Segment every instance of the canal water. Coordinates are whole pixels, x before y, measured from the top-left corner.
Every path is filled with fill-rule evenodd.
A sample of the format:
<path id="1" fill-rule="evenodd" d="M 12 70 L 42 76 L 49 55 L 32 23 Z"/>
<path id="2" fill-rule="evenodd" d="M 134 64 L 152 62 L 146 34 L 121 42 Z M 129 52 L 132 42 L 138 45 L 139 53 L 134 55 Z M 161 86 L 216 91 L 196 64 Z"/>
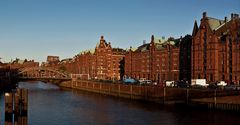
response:
<path id="1" fill-rule="evenodd" d="M 231 112 L 219 111 L 210 111 L 183 107 L 163 106 L 159 104 L 149 102 L 139 101 L 135 101 L 127 99 L 123 99 L 109 96 L 86 92 L 74 90 L 62 89 L 54 85 L 48 83 L 38 82 L 20 82 L 18 87 L 28 89 L 28 125 L 227 125 L 225 124 L 234 125 L 240 125 L 240 114 Z M 1 94 L 0 99 L 0 125 L 4 125 L 4 94 Z"/>

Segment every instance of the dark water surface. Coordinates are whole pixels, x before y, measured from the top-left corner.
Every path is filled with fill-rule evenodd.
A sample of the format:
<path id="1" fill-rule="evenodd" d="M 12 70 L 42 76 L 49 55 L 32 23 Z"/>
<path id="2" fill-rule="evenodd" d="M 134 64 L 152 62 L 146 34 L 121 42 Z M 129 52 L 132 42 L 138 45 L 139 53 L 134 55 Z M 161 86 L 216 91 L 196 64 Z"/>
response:
<path id="1" fill-rule="evenodd" d="M 195 109 L 189 109 L 185 107 L 179 107 L 163 106 L 158 104 L 147 102 L 116 98 L 114 97 L 85 92 L 73 90 L 60 89 L 60 88 L 54 85 L 40 82 L 21 82 L 19 85 L 20 88 L 24 88 L 29 89 L 29 96 L 28 125 L 240 125 L 240 114 L 236 113 L 219 111 L 211 111 Z M 4 125 L 4 98 L 2 93 L 0 99 L 0 125 Z"/>

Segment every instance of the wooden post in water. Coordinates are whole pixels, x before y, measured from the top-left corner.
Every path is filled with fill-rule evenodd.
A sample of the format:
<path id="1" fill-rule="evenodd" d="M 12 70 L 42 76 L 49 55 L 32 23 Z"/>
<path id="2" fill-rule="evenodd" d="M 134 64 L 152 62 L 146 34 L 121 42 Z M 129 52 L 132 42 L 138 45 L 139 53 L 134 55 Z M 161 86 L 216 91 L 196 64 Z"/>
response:
<path id="1" fill-rule="evenodd" d="M 214 104 L 216 108 L 217 103 L 217 99 L 216 95 L 217 97 L 216 90 L 215 88 L 214 93 Z"/>
<path id="2" fill-rule="evenodd" d="M 13 98 L 13 94 L 11 93 L 5 93 L 5 125 L 12 125 L 13 119 L 13 110 L 14 106 L 13 103 L 14 105 Z"/>
<path id="3" fill-rule="evenodd" d="M 111 85 L 112 84 L 106 84 L 109 86 L 108 89 L 108 93 L 110 96 Z"/>
<path id="4" fill-rule="evenodd" d="M 14 118 L 14 123 L 17 123 L 19 116 L 20 107 L 19 106 L 19 99 L 20 99 L 19 95 L 20 97 L 19 93 L 19 89 L 15 92 L 14 93 L 14 97 L 13 95 L 14 99 L 14 112 L 13 110 Z"/>
<path id="5" fill-rule="evenodd" d="M 187 87 L 187 93 L 186 98 L 187 96 L 186 102 L 188 105 L 189 97 L 189 89 Z"/>
<path id="6" fill-rule="evenodd" d="M 20 89 L 19 91 L 18 89 L 19 101 L 19 111 L 18 124 L 21 125 L 27 125 L 27 121 L 28 121 L 27 117 L 28 107 L 28 91 L 24 89 Z"/>
<path id="7" fill-rule="evenodd" d="M 120 84 L 118 84 L 118 98 L 120 95 Z"/>
<path id="8" fill-rule="evenodd" d="M 89 83 L 87 81 L 86 90 L 89 90 Z"/>
<path id="9" fill-rule="evenodd" d="M 147 89 L 145 85 L 143 86 L 144 88 L 144 96 L 145 98 L 143 99 L 147 100 Z"/>
<path id="10" fill-rule="evenodd" d="M 133 90 L 131 89 L 133 89 L 131 84 L 130 86 L 130 98 L 133 99 Z"/>
<path id="11" fill-rule="evenodd" d="M 5 93 L 5 125 L 27 125 L 27 118 L 28 100 L 28 95 L 27 90 L 19 89 L 15 92 L 16 91 L 9 93 Z"/>
<path id="12" fill-rule="evenodd" d="M 71 83 L 71 88 L 73 88 L 73 76 L 74 75 L 70 74 L 71 80 L 72 78 Z"/>
<path id="13" fill-rule="evenodd" d="M 163 104 L 164 104 L 166 100 L 165 101 L 166 97 L 166 87 L 164 87 L 163 90 Z"/>
<path id="14" fill-rule="evenodd" d="M 102 87 L 102 83 L 100 83 L 100 88 L 99 93 L 101 93 Z"/>

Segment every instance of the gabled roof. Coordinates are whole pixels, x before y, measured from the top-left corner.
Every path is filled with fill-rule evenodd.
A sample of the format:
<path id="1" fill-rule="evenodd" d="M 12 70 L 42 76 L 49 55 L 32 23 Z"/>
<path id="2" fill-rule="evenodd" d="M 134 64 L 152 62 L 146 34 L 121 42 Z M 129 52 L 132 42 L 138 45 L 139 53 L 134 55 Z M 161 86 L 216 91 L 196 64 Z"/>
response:
<path id="1" fill-rule="evenodd" d="M 96 48 L 98 48 L 102 46 L 100 45 L 104 45 L 101 47 L 111 47 L 111 43 L 109 41 L 108 44 L 104 38 L 104 36 L 101 36 L 99 44 L 98 42 Z"/>
<path id="2" fill-rule="evenodd" d="M 154 38 L 154 41 L 152 42 L 156 43 L 160 43 L 161 44 L 167 41 L 164 36 L 160 38 Z"/>
<path id="3" fill-rule="evenodd" d="M 207 17 L 207 20 L 209 25 L 211 29 L 211 30 L 215 30 L 224 23 L 224 20 L 222 20 L 210 17 Z"/>
<path id="4" fill-rule="evenodd" d="M 144 44 L 138 47 L 135 51 L 143 52 L 149 50 L 150 46 L 149 42 L 148 44 Z"/>
<path id="5" fill-rule="evenodd" d="M 112 51 L 115 52 L 125 52 L 127 51 L 121 48 L 112 48 Z"/>
<path id="6" fill-rule="evenodd" d="M 71 58 L 65 58 L 67 59 L 63 59 L 58 63 L 62 64 L 60 63 L 72 62 L 73 59 Z"/>
<path id="7" fill-rule="evenodd" d="M 127 50 L 130 51 L 130 50 L 134 52 L 135 50 L 136 52 L 137 48 L 129 47 L 131 48 Z"/>
<path id="8" fill-rule="evenodd" d="M 192 34 L 192 36 L 195 36 L 197 34 L 198 30 L 198 28 L 197 21 L 195 19 L 193 31 Z"/>
<path id="9" fill-rule="evenodd" d="M 90 49 L 82 51 L 79 53 L 79 55 L 88 53 L 93 54 L 95 53 L 95 49 Z"/>
<path id="10" fill-rule="evenodd" d="M 167 45 L 177 46 L 175 45 L 177 45 L 177 41 L 173 38 L 169 39 L 168 40 L 163 37 L 161 38 L 154 38 L 154 36 L 152 36 L 152 40 L 154 44 L 156 50 L 160 50 L 165 49 Z M 140 52 L 148 51 L 150 48 L 150 43 L 146 43 L 148 44 L 144 44 L 138 47 L 135 51 Z"/>
<path id="11" fill-rule="evenodd" d="M 206 17 L 207 21 L 208 24 L 212 31 L 216 31 L 214 32 L 218 35 L 223 35 L 228 33 L 230 28 L 232 27 L 230 26 L 234 23 L 233 22 L 239 23 L 237 22 L 240 22 L 240 19 L 238 14 L 231 14 L 231 19 L 229 20 L 228 21 L 226 16 L 224 20 L 222 20 L 210 17 Z"/>

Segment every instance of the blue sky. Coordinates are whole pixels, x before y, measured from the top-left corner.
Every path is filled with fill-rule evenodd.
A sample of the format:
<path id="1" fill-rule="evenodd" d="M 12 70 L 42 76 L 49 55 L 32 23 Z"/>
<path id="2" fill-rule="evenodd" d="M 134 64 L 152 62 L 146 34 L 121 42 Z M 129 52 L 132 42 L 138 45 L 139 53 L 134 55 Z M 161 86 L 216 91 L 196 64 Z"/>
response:
<path id="1" fill-rule="evenodd" d="M 9 61 L 18 57 L 22 59 L 33 59 L 37 61 L 45 61 L 48 54 L 49 55 L 59 55 L 61 59 L 73 56 L 86 49 L 94 49 L 101 35 L 104 35 L 106 40 L 111 43 L 113 47 L 129 48 L 131 46 L 136 47 L 142 44 L 143 39 L 149 41 L 152 34 L 159 37 L 163 36 L 167 37 L 172 36 L 176 38 L 187 34 L 191 34 L 193 26 L 194 20 L 198 20 L 198 24 L 202 16 L 202 12 L 207 11 L 208 16 L 222 19 L 226 16 L 230 16 L 231 13 L 240 13 L 240 0 L 198 0 L 200 1 L 192 0 L 0 0 L 0 56 L 4 62 Z"/>

